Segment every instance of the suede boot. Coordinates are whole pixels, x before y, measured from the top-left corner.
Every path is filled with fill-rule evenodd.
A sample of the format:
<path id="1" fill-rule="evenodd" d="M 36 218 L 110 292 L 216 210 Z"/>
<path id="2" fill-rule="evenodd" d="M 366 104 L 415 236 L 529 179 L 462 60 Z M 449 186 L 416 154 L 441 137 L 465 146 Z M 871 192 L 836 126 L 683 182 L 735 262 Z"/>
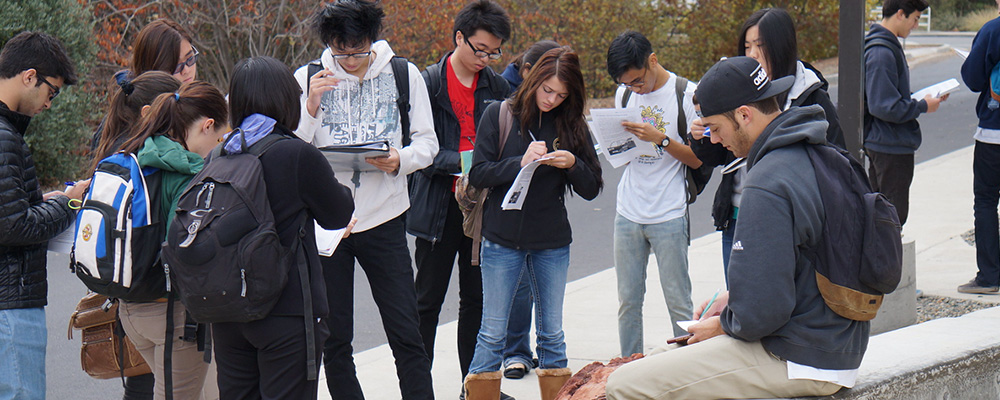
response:
<path id="1" fill-rule="evenodd" d="M 487 372 L 476 374 L 468 374 L 464 382 L 465 396 L 466 400 L 500 400 L 500 390 L 502 373 L 499 370 L 494 372 Z"/>
<path id="2" fill-rule="evenodd" d="M 567 380 L 568 381 L 571 376 L 571 370 L 568 368 L 560 368 L 556 369 L 537 369 L 536 372 L 538 378 L 541 396 L 541 400 L 553 400 Z"/>

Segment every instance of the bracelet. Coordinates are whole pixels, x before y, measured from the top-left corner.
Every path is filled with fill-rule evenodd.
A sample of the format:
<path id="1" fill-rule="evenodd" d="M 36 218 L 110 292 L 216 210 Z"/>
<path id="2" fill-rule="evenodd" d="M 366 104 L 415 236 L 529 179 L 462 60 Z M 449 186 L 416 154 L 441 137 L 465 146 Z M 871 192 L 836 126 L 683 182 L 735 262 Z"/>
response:
<path id="1" fill-rule="evenodd" d="M 82 200 L 78 199 L 70 199 L 67 204 L 69 208 L 74 210 L 78 210 L 82 208 Z M 76 202 L 76 204 L 73 203 Z"/>

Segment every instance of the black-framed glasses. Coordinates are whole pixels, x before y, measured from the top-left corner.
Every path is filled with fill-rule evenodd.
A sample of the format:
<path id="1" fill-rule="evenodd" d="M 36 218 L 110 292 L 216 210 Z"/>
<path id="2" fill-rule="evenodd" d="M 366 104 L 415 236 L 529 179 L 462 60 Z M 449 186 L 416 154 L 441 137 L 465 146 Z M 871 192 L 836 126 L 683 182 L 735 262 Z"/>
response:
<path id="1" fill-rule="evenodd" d="M 467 35 L 463 31 L 463 38 L 469 47 L 474 51 L 474 55 L 480 59 L 488 57 L 491 60 L 496 60 L 502 57 L 502 50 L 498 49 L 496 53 L 490 53 L 486 51 L 476 48 L 469 40 Z"/>
<path id="2" fill-rule="evenodd" d="M 43 83 L 48 86 L 50 90 L 49 97 L 49 101 L 52 101 L 55 97 L 59 95 L 60 91 L 60 88 L 55 87 L 55 86 L 46 80 L 43 76 L 39 75 L 38 76 L 39 80 Z"/>
<path id="3" fill-rule="evenodd" d="M 185 66 L 189 67 L 193 67 L 197 63 L 198 57 L 200 53 L 197 48 L 192 45 L 193 54 L 185 60 L 178 64 L 175 69 L 174 74 L 180 74 L 183 70 Z"/>
<path id="4" fill-rule="evenodd" d="M 343 54 L 337 54 L 335 50 L 331 47 L 329 47 L 330 52 L 332 56 L 336 60 L 341 60 L 350 58 L 355 59 L 363 59 L 367 58 L 372 54 L 371 50 L 363 52 L 359 52 Z"/>
<path id="5" fill-rule="evenodd" d="M 619 85 L 623 86 L 627 88 L 641 88 L 645 83 L 645 78 L 648 72 L 649 66 L 647 65 L 644 69 L 642 74 L 640 78 L 637 78 L 627 83 L 623 82 L 619 82 Z"/>

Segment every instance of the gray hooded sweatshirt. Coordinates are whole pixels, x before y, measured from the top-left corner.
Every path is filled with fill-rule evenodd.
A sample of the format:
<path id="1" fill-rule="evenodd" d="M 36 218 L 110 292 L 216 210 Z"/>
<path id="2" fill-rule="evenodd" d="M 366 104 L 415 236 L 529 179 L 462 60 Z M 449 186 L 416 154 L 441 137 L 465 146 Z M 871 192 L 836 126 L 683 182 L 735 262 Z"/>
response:
<path id="1" fill-rule="evenodd" d="M 821 369 L 856 369 L 860 364 L 868 342 L 869 323 L 850 320 L 839 316 L 826 306 L 817 287 L 813 260 L 806 251 L 820 243 L 825 215 L 813 168 L 805 148 L 806 144 L 824 144 L 828 124 L 819 105 L 794 107 L 782 113 L 769 124 L 753 144 L 747 158 L 748 174 L 745 183 L 738 225 L 735 233 L 729 271 L 730 297 L 728 306 L 721 315 L 722 328 L 729 336 L 746 341 L 760 341 L 766 350 L 783 359 Z"/>

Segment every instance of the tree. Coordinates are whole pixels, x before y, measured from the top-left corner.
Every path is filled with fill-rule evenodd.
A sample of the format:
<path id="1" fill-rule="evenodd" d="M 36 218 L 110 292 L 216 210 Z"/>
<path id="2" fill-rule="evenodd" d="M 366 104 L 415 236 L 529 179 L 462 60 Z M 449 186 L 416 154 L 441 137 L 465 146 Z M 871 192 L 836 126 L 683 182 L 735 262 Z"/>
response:
<path id="1" fill-rule="evenodd" d="M 53 101 L 52 108 L 43 112 L 32 121 L 25 138 L 32 152 L 40 182 L 44 186 L 51 187 L 64 180 L 80 178 L 82 164 L 87 155 L 85 143 L 90 136 L 91 131 L 87 123 L 95 117 L 94 95 L 86 89 L 89 67 L 93 65 L 96 47 L 90 40 L 90 16 L 85 7 L 75 0 L 6 0 L 0 3 L 0 45 L 20 32 L 28 30 L 44 32 L 58 38 L 66 48 L 80 78 L 80 84 L 63 89 L 58 98 Z"/>

